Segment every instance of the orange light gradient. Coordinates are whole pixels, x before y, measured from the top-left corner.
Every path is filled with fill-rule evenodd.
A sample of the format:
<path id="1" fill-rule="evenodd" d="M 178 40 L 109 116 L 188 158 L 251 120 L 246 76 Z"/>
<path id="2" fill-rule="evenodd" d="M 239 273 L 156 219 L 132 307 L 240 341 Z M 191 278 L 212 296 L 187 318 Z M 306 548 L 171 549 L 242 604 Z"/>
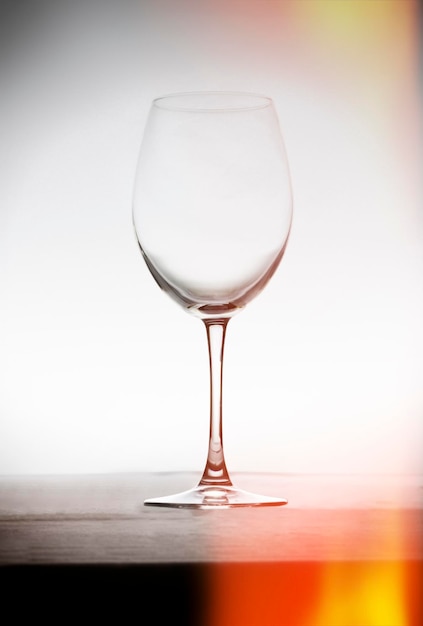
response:
<path id="1" fill-rule="evenodd" d="M 318 562 L 225 564 L 209 566 L 213 592 L 210 599 L 210 607 L 205 626 L 421 626 L 423 618 L 422 603 L 420 595 L 422 565 L 419 561 L 399 562 L 375 562 L 340 561 L 324 563 Z"/>
<path id="2" fill-rule="evenodd" d="M 416 198 L 420 173 L 418 168 L 419 134 L 415 132 L 417 127 L 421 128 L 418 70 L 419 23 L 417 2 L 354 2 L 347 1 L 307 1 L 263 3 L 263 8 L 273 15 L 272 32 L 279 27 L 281 37 L 289 37 L 290 22 L 305 38 L 297 49 L 307 75 L 307 51 L 304 40 L 312 41 L 314 52 L 321 55 L 320 62 L 325 69 L 328 97 L 334 84 L 351 100 L 357 97 L 357 106 L 367 105 L 371 109 L 367 117 L 368 126 L 358 132 L 370 133 L 377 127 L 380 137 L 390 136 L 390 148 L 403 155 L 401 174 L 404 196 L 417 206 Z M 278 553 L 272 563 L 238 563 L 216 564 L 210 566 L 209 581 L 211 592 L 208 626 L 421 626 L 423 619 L 421 592 L 423 562 L 406 560 L 366 561 L 349 559 L 341 551 L 326 561 L 278 562 Z M 386 543 L 387 554 L 405 547 L 408 540 L 407 517 L 397 510 L 392 510 L 387 527 L 381 527 L 377 540 Z M 246 3 L 243 15 L 244 22 L 265 24 L 256 4 Z M 242 529 L 244 541 L 257 542 L 253 529 Z M 362 85 L 361 94 L 355 94 L 348 82 L 351 76 Z M 400 229 L 402 217 L 399 211 L 392 219 L 392 227 Z M 389 54 L 389 43 L 395 38 L 395 56 Z M 315 75 L 314 80 L 321 91 L 320 76 Z M 230 1 L 227 6 L 233 11 L 238 4 Z M 373 89 L 376 76 L 379 89 Z M 396 129 L 392 128 L 392 119 L 396 119 Z M 364 548 L 357 545 L 358 553 Z"/>

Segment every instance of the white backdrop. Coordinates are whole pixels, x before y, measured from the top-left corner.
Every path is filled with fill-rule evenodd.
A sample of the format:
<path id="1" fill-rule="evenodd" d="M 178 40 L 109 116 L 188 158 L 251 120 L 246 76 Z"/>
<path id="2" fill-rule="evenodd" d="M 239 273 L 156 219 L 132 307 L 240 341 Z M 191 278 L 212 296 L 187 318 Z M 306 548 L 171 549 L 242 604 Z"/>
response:
<path id="1" fill-rule="evenodd" d="M 227 336 L 224 395 L 224 437 L 228 465 L 231 471 L 319 472 L 416 472 L 422 470 L 423 418 L 423 252 L 422 195 L 419 183 L 421 160 L 421 94 L 418 81 L 419 5 L 414 1 L 332 2 L 324 0 L 239 2 L 121 1 L 54 2 L 50 0 L 25 0 L 4 10 L 1 64 L 0 315 L 0 474 L 175 470 L 203 470 L 208 432 L 208 364 L 204 328 L 157 289 L 139 254 L 131 224 L 131 199 L 134 171 L 145 120 L 152 97 L 179 91 L 210 90 L 254 91 L 275 98 L 292 170 L 295 218 L 288 250 L 276 275 L 256 301 L 230 323 Z"/>

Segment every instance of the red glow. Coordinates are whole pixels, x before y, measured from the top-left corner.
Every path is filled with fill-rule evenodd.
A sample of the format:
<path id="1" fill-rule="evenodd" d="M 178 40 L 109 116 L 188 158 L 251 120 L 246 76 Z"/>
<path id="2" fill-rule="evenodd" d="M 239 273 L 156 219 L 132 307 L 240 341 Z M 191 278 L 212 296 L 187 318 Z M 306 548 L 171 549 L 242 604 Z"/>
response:
<path id="1" fill-rule="evenodd" d="M 318 562 L 278 563 L 218 564 L 210 566 L 212 589 L 206 626 L 422 626 L 423 616 L 420 589 L 422 578 L 422 564 L 416 561 L 404 562 L 378 562 L 342 562 L 322 563 Z"/>
<path id="2" fill-rule="evenodd" d="M 208 568 L 208 618 L 206 626 L 423 626 L 423 604 L 421 596 L 423 577 L 421 515 L 417 509 L 400 508 L 372 509 L 296 509 L 289 506 L 282 511 L 269 511 L 264 515 L 239 516 L 236 533 L 218 532 L 219 544 L 212 549 L 215 554 L 227 554 L 232 562 L 211 564 Z"/>

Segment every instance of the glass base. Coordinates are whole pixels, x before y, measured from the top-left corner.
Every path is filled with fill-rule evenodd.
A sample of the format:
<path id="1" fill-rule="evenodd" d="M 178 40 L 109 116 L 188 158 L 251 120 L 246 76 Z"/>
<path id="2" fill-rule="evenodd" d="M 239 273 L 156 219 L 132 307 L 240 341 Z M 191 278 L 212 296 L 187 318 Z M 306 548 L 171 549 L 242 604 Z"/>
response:
<path id="1" fill-rule="evenodd" d="M 238 507 L 277 506 L 287 505 L 287 499 L 266 496 L 255 494 L 242 490 L 238 489 L 233 486 L 219 485 L 200 485 L 190 490 L 172 495 L 161 497 L 148 499 L 144 501 L 144 505 L 183 508 L 212 509 L 222 509 Z"/>

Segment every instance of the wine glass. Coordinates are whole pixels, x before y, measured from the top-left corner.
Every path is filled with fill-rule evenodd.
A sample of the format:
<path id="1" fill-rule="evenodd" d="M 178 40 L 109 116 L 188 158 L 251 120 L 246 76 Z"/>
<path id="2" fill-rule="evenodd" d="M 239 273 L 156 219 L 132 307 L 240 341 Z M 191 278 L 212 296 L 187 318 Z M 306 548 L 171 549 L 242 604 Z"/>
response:
<path id="1" fill-rule="evenodd" d="M 204 322 L 207 334 L 210 369 L 210 424 L 208 453 L 205 469 L 199 484 L 186 492 L 145 500 L 146 505 L 200 508 L 223 508 L 245 506 L 271 506 L 286 504 L 287 500 L 249 493 L 233 486 L 225 463 L 222 433 L 222 371 L 225 335 L 228 321 L 263 289 L 277 268 L 286 248 L 292 217 L 292 197 L 288 165 L 276 113 L 271 99 L 262 95 L 225 92 L 194 92 L 159 97 L 153 101 L 145 129 L 137 166 L 133 205 L 133 221 L 142 256 L 158 285 L 185 310 Z"/>

